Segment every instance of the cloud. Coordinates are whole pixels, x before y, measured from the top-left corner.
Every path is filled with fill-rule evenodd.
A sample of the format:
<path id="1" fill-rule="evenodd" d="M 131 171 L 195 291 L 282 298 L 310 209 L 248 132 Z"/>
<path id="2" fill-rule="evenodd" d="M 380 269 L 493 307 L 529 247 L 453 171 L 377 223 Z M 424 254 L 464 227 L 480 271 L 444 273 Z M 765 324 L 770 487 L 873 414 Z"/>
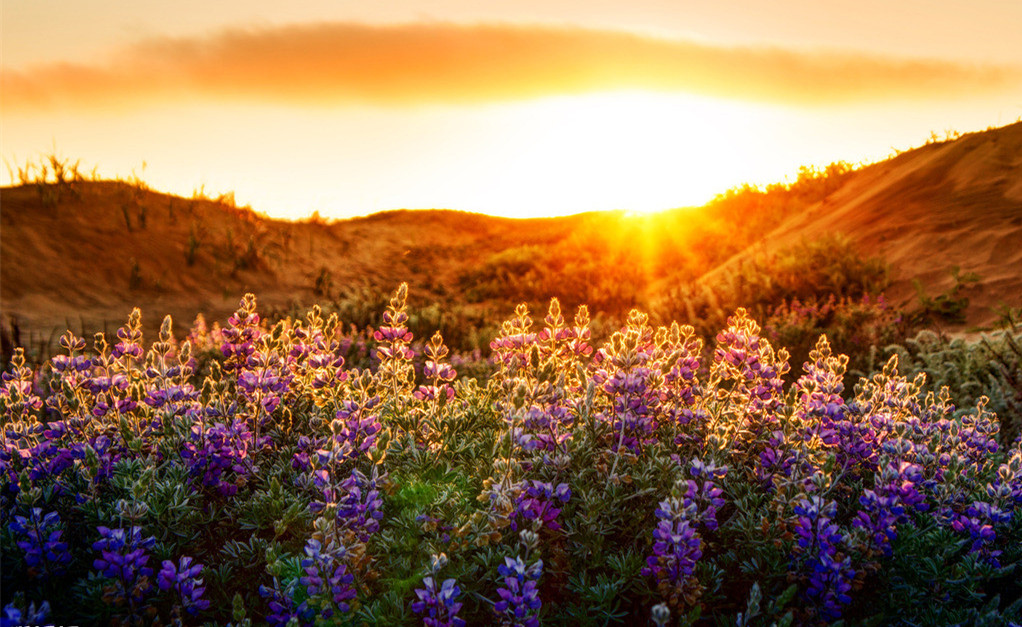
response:
<path id="1" fill-rule="evenodd" d="M 88 108 L 130 107 L 151 102 L 203 99 L 318 105 L 357 103 L 399 106 L 439 103 L 480 103 L 619 89 L 677 91 L 737 99 L 799 105 L 827 105 L 898 99 L 934 99 L 988 94 L 1017 88 L 1022 82 L 1022 69 L 1016 66 L 972 65 L 940 60 L 902 59 L 855 53 L 810 52 L 758 47 L 724 47 L 686 41 L 651 38 L 623 32 L 499 24 L 475 25 L 428 23 L 382 26 L 348 23 L 322 23 L 253 30 L 229 30 L 203 37 L 151 39 L 136 43 L 105 64 L 64 63 L 3 72 L 3 107 L 13 111 L 57 107 Z"/>

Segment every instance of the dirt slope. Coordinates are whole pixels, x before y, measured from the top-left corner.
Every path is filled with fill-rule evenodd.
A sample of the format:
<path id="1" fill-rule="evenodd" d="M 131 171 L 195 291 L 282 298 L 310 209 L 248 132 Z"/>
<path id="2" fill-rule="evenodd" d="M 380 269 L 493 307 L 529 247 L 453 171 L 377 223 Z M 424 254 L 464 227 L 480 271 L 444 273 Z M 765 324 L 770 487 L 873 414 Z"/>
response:
<path id="1" fill-rule="evenodd" d="M 542 220 L 512 220 L 452 211 L 399 211 L 332 223 L 275 221 L 247 210 L 205 199 L 185 199 L 115 182 L 85 182 L 59 188 L 59 197 L 43 201 L 43 194 L 53 194 L 57 186 L 4 188 L 0 194 L 0 318 L 16 320 L 20 330 L 39 339 L 69 327 L 78 332 L 117 328 L 135 305 L 142 308 L 149 329 L 155 329 L 164 313 L 172 313 L 178 325 L 189 324 L 200 310 L 215 319 L 224 319 L 247 290 L 258 294 L 261 309 L 285 308 L 295 302 L 309 303 L 352 287 L 391 291 L 402 281 L 410 281 L 414 295 L 437 297 L 452 289 L 463 270 L 491 251 L 511 246 L 564 239 L 594 215 Z"/>
<path id="2" fill-rule="evenodd" d="M 359 287 L 388 291 L 407 280 L 419 301 L 459 301 L 464 286 L 458 280 L 497 251 L 515 247 L 576 246 L 592 241 L 586 234 L 616 232 L 620 236 L 631 228 L 622 214 L 587 214 L 552 219 L 512 220 L 452 211 L 398 211 L 334 223 L 277 221 L 215 200 L 178 198 L 121 182 L 83 182 L 76 185 L 4 188 L 0 193 L 0 320 L 16 319 L 24 340 L 44 338 L 69 326 L 79 332 L 117 328 L 135 304 L 143 309 L 149 329 L 154 329 L 164 313 L 173 313 L 180 329 L 200 311 L 223 320 L 246 290 L 257 293 L 262 308 L 285 308 L 294 302 L 309 303 L 348 288 Z M 787 219 L 750 250 L 733 257 L 727 265 L 810 238 L 837 232 L 845 234 L 867 254 L 883 256 L 892 266 L 891 298 L 902 304 L 915 300 L 915 279 L 933 296 L 952 287 L 951 266 L 981 275 L 980 283 L 966 292 L 972 300 L 967 326 L 990 324 L 999 305 L 1022 306 L 1022 123 L 912 150 L 854 173 L 824 200 Z M 689 215 L 680 210 L 663 214 L 659 231 L 668 234 L 660 250 L 687 246 L 679 233 Z M 638 243 L 627 248 L 637 259 L 645 253 Z M 645 218 L 642 228 L 655 230 L 657 218 Z"/>
<path id="3" fill-rule="evenodd" d="M 1003 305 L 1022 307 L 1022 122 L 1007 127 L 965 135 L 956 140 L 924 146 L 856 172 L 841 188 L 804 212 L 787 219 L 752 250 L 739 255 L 727 262 L 730 267 L 753 254 L 766 254 L 797 242 L 837 232 L 846 235 L 864 254 L 881 256 L 890 264 L 892 284 L 888 294 L 895 303 L 905 305 L 917 302 L 916 280 L 931 297 L 953 288 L 952 268 L 958 265 L 962 276 L 970 272 L 980 275 L 980 282 L 962 292 L 970 298 L 966 328 L 988 325 L 998 317 L 995 309 Z"/>

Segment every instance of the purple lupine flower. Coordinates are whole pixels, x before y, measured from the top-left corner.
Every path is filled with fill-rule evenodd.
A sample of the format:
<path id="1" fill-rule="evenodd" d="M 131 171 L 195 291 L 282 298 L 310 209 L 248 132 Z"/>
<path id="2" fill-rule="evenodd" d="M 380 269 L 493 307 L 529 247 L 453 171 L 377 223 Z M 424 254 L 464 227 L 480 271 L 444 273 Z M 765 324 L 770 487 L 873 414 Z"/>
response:
<path id="1" fill-rule="evenodd" d="M 26 539 L 17 541 L 17 546 L 25 552 L 25 559 L 30 577 L 46 578 L 63 573 L 71 558 L 66 542 L 60 541 L 63 530 L 59 528 L 60 520 L 58 512 L 49 512 L 43 516 L 41 508 L 33 508 L 29 517 L 15 516 L 9 528 L 17 535 Z"/>
<path id="2" fill-rule="evenodd" d="M 117 329 L 116 336 L 119 341 L 115 344 L 111 353 L 111 357 L 122 364 L 125 370 L 129 369 L 131 359 L 142 360 L 144 353 L 142 345 L 141 312 L 137 307 L 130 312 L 127 326 Z"/>
<path id="3" fill-rule="evenodd" d="M 536 524 L 555 531 L 561 529 L 561 525 L 556 521 L 561 509 L 558 504 L 562 505 L 570 500 L 571 492 L 567 483 L 560 483 L 556 487 L 551 483 L 547 483 L 535 480 L 525 482 L 524 490 L 517 501 L 516 508 L 511 521 L 511 529 L 517 531 L 521 525 L 527 528 L 531 524 Z M 519 522 L 520 517 L 523 521 Z"/>
<path id="4" fill-rule="evenodd" d="M 266 349 L 252 351 L 248 356 L 243 366 L 238 373 L 238 390 L 245 401 L 251 406 L 262 410 L 266 415 L 261 417 L 263 421 L 274 412 L 289 389 L 293 375 L 283 367 L 280 357 L 276 352 Z"/>
<path id="5" fill-rule="evenodd" d="M 537 405 L 530 407 L 523 417 L 521 425 L 521 432 L 518 443 L 525 451 L 540 450 L 550 453 L 565 450 L 566 442 L 572 437 L 571 427 L 573 418 L 567 407 L 560 403 L 552 403 L 541 407 Z"/>
<path id="6" fill-rule="evenodd" d="M 51 440 L 42 440 L 28 451 L 29 475 L 33 482 L 38 482 L 48 478 L 57 478 L 66 470 L 74 465 L 74 450 L 60 446 L 58 442 Z"/>
<path id="7" fill-rule="evenodd" d="M 419 386 L 412 396 L 419 400 L 427 400 L 434 403 L 442 400 L 446 402 L 454 398 L 455 392 L 451 385 L 457 374 L 453 367 L 444 361 L 449 354 L 449 350 L 444 344 L 441 334 L 438 330 L 425 347 L 426 362 L 422 373 L 428 384 Z"/>
<path id="8" fill-rule="evenodd" d="M 201 479 L 202 485 L 216 488 L 223 496 L 231 496 L 237 493 L 238 485 L 249 474 L 251 467 L 249 452 L 254 440 L 253 436 L 244 420 L 235 420 L 229 426 L 219 423 L 209 426 L 197 424 L 192 427 L 190 440 L 186 442 L 181 452 L 181 456 L 186 462 L 192 476 Z"/>
<path id="9" fill-rule="evenodd" d="M 272 588 L 261 584 L 258 589 L 260 596 L 267 600 L 269 611 L 266 617 L 267 623 L 272 627 L 286 627 L 292 618 L 297 619 L 301 627 L 313 627 L 316 611 L 309 607 L 305 601 L 296 605 L 293 596 L 292 586 L 288 586 L 285 590 L 281 590 L 278 580 L 274 577 L 274 584 Z"/>
<path id="10" fill-rule="evenodd" d="M 299 437 L 297 445 L 297 451 L 292 458 L 292 468 L 299 471 L 308 472 L 312 470 L 312 460 L 311 456 L 318 450 L 324 446 L 327 438 L 312 438 L 303 435 Z"/>
<path id="11" fill-rule="evenodd" d="M 539 623 L 538 613 L 542 603 L 538 594 L 538 580 L 542 574 L 543 564 L 541 559 L 528 565 L 519 557 L 505 557 L 505 563 L 497 568 L 502 580 L 502 585 L 497 591 L 500 600 L 494 605 L 494 611 L 501 617 L 503 624 L 508 624 L 514 627 L 538 627 Z"/>
<path id="12" fill-rule="evenodd" d="M 514 317 L 502 323 L 500 334 L 490 342 L 490 347 L 501 366 L 512 376 L 529 367 L 529 354 L 531 350 L 537 343 L 538 337 L 536 333 L 529 331 L 533 323 L 526 305 L 520 304 L 516 308 Z"/>
<path id="13" fill-rule="evenodd" d="M 844 389 L 843 376 L 847 368 L 848 359 L 845 355 L 834 356 L 825 336 L 821 336 L 803 367 L 804 374 L 796 383 L 798 402 L 796 413 L 803 427 L 803 437 L 807 441 L 817 438 L 825 447 L 836 447 L 840 440 L 840 425 L 845 419 L 845 405 L 841 395 Z"/>
<path id="14" fill-rule="evenodd" d="M 407 328 L 408 316 L 406 312 L 407 284 L 402 283 L 390 301 L 383 315 L 384 324 L 372 334 L 378 343 L 374 354 L 380 362 L 375 375 L 382 384 L 380 389 L 386 393 L 388 401 L 394 402 L 400 407 L 403 398 L 412 391 L 414 370 L 411 364 L 414 354 L 409 345 L 413 336 Z"/>
<path id="15" fill-rule="evenodd" d="M 223 366 L 224 371 L 229 373 L 242 370 L 250 357 L 255 351 L 255 342 L 262 334 L 259 326 L 260 318 L 256 311 L 256 297 L 251 294 L 245 294 L 241 301 L 238 309 L 228 320 L 229 326 L 221 331 L 222 343 L 220 348 L 223 355 L 226 359 Z"/>
<path id="16" fill-rule="evenodd" d="M 988 495 L 991 499 L 1001 503 L 1006 509 L 1014 509 L 1022 506 L 1022 439 L 1016 441 L 1015 447 L 1007 463 L 1001 464 L 998 468 L 996 479 L 986 485 L 986 490 Z"/>
<path id="17" fill-rule="evenodd" d="M 660 502 L 655 514 L 659 521 L 653 533 L 653 554 L 647 557 L 646 565 L 641 572 L 643 576 L 655 578 L 657 590 L 671 605 L 680 606 L 692 603 L 700 592 L 700 587 L 694 576 L 695 563 L 702 557 L 702 542 L 691 519 L 695 513 L 695 504 L 684 506 L 677 497 Z"/>
<path id="18" fill-rule="evenodd" d="M 844 536 L 833 519 L 836 513 L 836 505 L 831 501 L 825 502 L 818 497 L 814 496 L 801 501 L 794 509 L 797 519 L 795 529 L 797 545 L 793 555 L 793 566 L 807 578 L 807 586 L 804 592 L 805 597 L 816 609 L 825 620 L 832 621 L 840 617 L 843 607 L 852 601 L 848 595 L 855 572 L 851 565 L 851 559 L 838 549 L 844 541 Z"/>
<path id="19" fill-rule="evenodd" d="M 602 381 L 602 389 L 613 401 L 613 412 L 610 417 L 612 424 L 613 432 L 619 435 L 613 445 L 615 452 L 621 444 L 633 453 L 639 454 L 645 446 L 654 441 L 652 435 L 657 428 L 656 409 L 659 404 L 659 398 L 655 393 L 656 385 L 651 381 L 655 371 L 646 367 L 637 367 L 628 372 L 619 370 L 612 373 L 606 370 L 600 370 L 594 376 L 595 381 Z"/>
<path id="20" fill-rule="evenodd" d="M 25 366 L 24 349 L 18 346 L 11 358 L 11 371 L 0 373 L 0 414 L 4 419 L 4 424 L 16 421 L 25 421 L 32 412 L 37 411 L 43 406 L 43 400 L 34 391 L 35 376 L 31 369 Z"/>
<path id="21" fill-rule="evenodd" d="M 679 444 L 699 437 L 690 431 L 703 425 L 698 421 L 691 429 L 678 429 L 692 422 L 698 414 L 691 405 L 703 394 L 694 375 L 698 362 L 697 350 L 701 344 L 695 339 L 691 328 L 677 326 L 654 329 L 648 323 L 648 316 L 637 311 L 632 311 L 624 327 L 597 351 L 592 361 L 592 379 L 610 406 L 610 411 L 601 411 L 598 418 L 610 424 L 612 436 L 611 450 L 615 455 L 613 473 L 621 457 L 638 456 L 650 444 L 656 442 L 658 429 L 665 424 L 675 431 L 674 440 Z"/>
<path id="22" fill-rule="evenodd" d="M 923 483 L 923 469 L 918 465 L 904 461 L 896 462 L 892 462 L 885 470 L 882 476 L 884 483 L 881 489 L 888 495 L 897 496 L 902 503 L 919 511 L 926 511 L 929 507 L 923 495 L 917 487 Z"/>
<path id="23" fill-rule="evenodd" d="M 190 384 L 171 385 L 164 388 L 148 389 L 144 402 L 154 409 L 172 408 L 175 415 L 186 412 L 198 398 L 199 392 Z"/>
<path id="24" fill-rule="evenodd" d="M 967 533 L 972 541 L 970 548 L 970 553 L 977 554 L 990 564 L 996 567 L 1000 566 L 998 558 L 1002 551 L 991 549 L 997 538 L 995 526 L 1010 523 L 1013 514 L 1001 510 L 997 507 L 989 503 L 981 501 L 974 501 L 964 513 L 953 519 L 951 525 L 954 530 L 960 533 Z"/>
<path id="25" fill-rule="evenodd" d="M 873 546 L 885 555 L 891 555 L 891 541 L 897 538 L 897 524 L 907 519 L 904 507 L 896 496 L 880 496 L 873 490 L 866 489 L 859 499 L 861 508 L 853 522 L 854 526 L 865 529 L 870 535 L 870 540 Z"/>
<path id="26" fill-rule="evenodd" d="M 335 610 L 345 614 L 350 611 L 349 601 L 356 599 L 356 591 L 353 585 L 354 575 L 347 572 L 347 566 L 344 562 L 344 549 L 325 549 L 317 539 L 309 539 L 304 550 L 306 556 L 301 563 L 305 575 L 300 578 L 300 583 L 305 587 L 310 598 L 307 603 L 310 608 L 316 606 L 320 608 L 320 615 L 325 619 L 333 618 Z"/>
<path id="27" fill-rule="evenodd" d="M 355 470 L 351 474 L 341 485 L 340 490 L 345 495 L 338 500 L 337 519 L 342 528 L 350 530 L 360 542 L 367 542 L 372 534 L 379 530 L 379 522 L 383 516 L 382 508 L 383 500 L 377 487 L 379 479 L 376 475 L 377 468 L 373 467 L 373 478 L 368 478 Z"/>
<path id="28" fill-rule="evenodd" d="M 669 406 L 676 422 L 680 425 L 686 425 L 700 420 L 704 415 L 705 410 L 695 408 L 697 401 L 703 396 L 704 392 L 697 375 L 701 367 L 700 358 L 703 341 L 694 336 L 694 329 L 690 326 L 679 327 L 675 324 L 671 328 L 672 341 L 677 351 L 677 357 L 666 374 L 663 389 L 664 401 Z M 676 438 L 678 445 L 692 437 L 690 433 L 680 432 Z"/>
<path id="29" fill-rule="evenodd" d="M 161 591 L 172 591 L 176 593 L 175 604 L 185 611 L 190 615 L 195 616 L 200 612 L 208 609 L 210 602 L 202 598 L 205 591 L 201 574 L 204 566 L 200 564 L 193 564 L 192 557 L 182 556 L 177 566 L 170 560 L 163 561 L 161 569 L 157 576 L 158 585 Z"/>
<path id="30" fill-rule="evenodd" d="M 372 411 L 382 402 L 378 395 L 360 402 L 352 399 L 345 399 L 336 414 L 336 420 L 332 421 L 331 428 L 334 434 L 333 438 L 338 446 L 335 450 L 337 459 L 332 459 L 332 463 L 340 463 L 348 459 L 355 459 L 374 447 L 382 426 L 379 420 L 379 414 Z"/>
<path id="31" fill-rule="evenodd" d="M 50 365 L 54 372 L 73 381 L 75 376 L 87 373 L 93 368 L 93 361 L 88 357 L 84 355 L 73 356 L 65 355 L 58 355 L 51 358 Z M 85 348 L 84 339 L 81 344 L 81 348 Z"/>
<path id="32" fill-rule="evenodd" d="M 313 374 L 311 385 L 313 389 L 317 390 L 338 385 L 348 379 L 348 372 L 344 369 L 345 359 L 342 354 L 344 351 L 341 342 L 335 339 L 327 339 L 322 332 L 317 332 L 315 343 L 305 349 L 310 351 L 307 357 L 306 366 Z M 289 364 L 293 364 L 295 357 L 293 349 Z"/>
<path id="33" fill-rule="evenodd" d="M 425 627 L 464 627 L 467 623 L 456 615 L 462 607 L 462 602 L 455 601 L 461 592 L 454 578 L 445 579 L 438 590 L 433 576 L 427 576 L 422 580 L 423 588 L 414 589 L 417 599 L 411 606 L 413 611 L 418 614 L 424 614 L 423 623 Z"/>
<path id="34" fill-rule="evenodd" d="M 723 491 L 719 486 L 717 482 L 727 474 L 728 466 L 717 466 L 712 463 L 704 463 L 698 459 L 694 459 L 689 470 L 694 478 L 685 482 L 685 491 L 683 505 L 686 509 L 691 505 L 694 509 L 695 514 L 693 519 L 699 522 L 711 531 L 717 530 L 718 526 L 716 515 L 719 509 L 724 506 Z"/>
<path id="35" fill-rule="evenodd" d="M 45 624 L 50 613 L 50 604 L 46 601 L 43 602 L 37 606 L 34 601 L 25 608 L 19 607 L 13 602 L 7 604 L 0 613 L 0 627 L 18 627 L 26 625 Z"/>
<path id="36" fill-rule="evenodd" d="M 794 468 L 798 466 L 799 457 L 782 431 L 776 430 L 771 432 L 765 447 L 758 455 L 758 463 L 755 468 L 756 477 L 766 489 L 773 490 L 775 483 L 775 477 L 790 477 Z"/>
<path id="37" fill-rule="evenodd" d="M 93 549 L 101 554 L 92 565 L 104 576 L 114 580 L 118 587 L 103 598 L 111 603 L 116 604 L 127 601 L 132 612 L 137 611 L 144 598 L 153 590 L 150 578 L 153 574 L 152 568 L 148 567 L 149 556 L 147 550 L 154 546 L 156 540 L 152 537 L 142 538 L 142 527 L 134 526 L 128 529 L 120 528 L 111 529 L 100 525 L 97 529 L 100 533 L 101 539 L 93 544 Z"/>
<path id="38" fill-rule="evenodd" d="M 557 298 L 553 298 L 550 303 L 547 316 L 543 319 L 546 327 L 536 334 L 536 341 L 542 352 L 541 358 L 551 358 L 563 363 L 568 367 L 593 353 L 593 348 L 589 343 L 591 336 L 588 308 L 584 305 L 580 306 L 576 314 L 573 326 L 567 324 L 565 319 L 561 312 L 560 304 Z"/>
<path id="39" fill-rule="evenodd" d="M 732 382 L 733 388 L 732 397 L 747 409 L 747 429 L 754 434 L 776 421 L 776 412 L 783 402 L 783 377 L 789 370 L 787 350 L 775 351 L 769 343 L 759 335 L 760 327 L 747 316 L 745 309 L 739 308 L 734 315 L 728 319 L 728 328 L 716 336 L 717 346 L 714 351 L 711 377 L 719 383 Z"/>
<path id="40" fill-rule="evenodd" d="M 998 451 L 997 437 L 999 430 L 999 423 L 995 416 L 986 410 L 986 398 L 979 402 L 975 411 L 965 414 L 962 418 L 962 424 L 959 434 L 961 441 L 960 447 L 968 459 L 977 465 L 981 465 L 985 459 Z"/>

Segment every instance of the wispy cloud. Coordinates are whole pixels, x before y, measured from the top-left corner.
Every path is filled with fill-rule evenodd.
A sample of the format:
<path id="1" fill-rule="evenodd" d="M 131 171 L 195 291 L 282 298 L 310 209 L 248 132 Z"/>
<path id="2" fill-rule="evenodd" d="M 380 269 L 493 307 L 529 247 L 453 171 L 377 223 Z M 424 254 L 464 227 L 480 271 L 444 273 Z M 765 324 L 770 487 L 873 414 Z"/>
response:
<path id="1" fill-rule="evenodd" d="M 109 62 L 93 64 L 67 63 L 3 71 L 3 107 L 13 111 L 57 107 L 106 108 L 188 99 L 233 100 L 311 105 L 362 103 L 402 106 L 435 103 L 478 103 L 626 88 L 679 91 L 747 100 L 803 105 L 823 105 L 897 99 L 947 98 L 1004 91 L 1022 86 L 1022 68 L 1015 66 L 978 66 L 942 60 L 912 60 L 855 53 L 809 52 L 757 47 L 724 47 L 692 42 L 651 38 L 622 32 L 496 24 L 471 26 L 428 22 L 383 27 L 349 23 L 324 23 L 255 30 L 230 30 L 204 37 L 148 39 L 126 49 Z"/>

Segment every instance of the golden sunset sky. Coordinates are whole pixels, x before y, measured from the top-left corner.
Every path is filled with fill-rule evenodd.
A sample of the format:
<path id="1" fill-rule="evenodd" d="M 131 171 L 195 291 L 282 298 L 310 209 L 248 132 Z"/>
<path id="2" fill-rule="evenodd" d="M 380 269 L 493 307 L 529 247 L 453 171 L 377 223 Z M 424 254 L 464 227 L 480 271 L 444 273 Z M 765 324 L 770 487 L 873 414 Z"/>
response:
<path id="1" fill-rule="evenodd" d="M 202 185 L 211 194 L 233 190 L 238 202 L 277 217 L 352 216 L 388 209 L 439 207 L 523 217 L 608 209 L 644 211 L 699 204 L 737 184 L 782 181 L 804 165 L 877 160 L 926 140 L 931 131 L 969 131 L 1007 124 L 1022 117 L 1022 1 L 864 0 L 858 2 L 662 0 L 499 0 L 270 2 L 266 0 L 149 2 L 5 0 L 2 9 L 2 80 L 0 100 L 2 156 L 12 168 L 54 150 L 110 177 L 141 173 L 155 189 L 187 195 Z"/>

